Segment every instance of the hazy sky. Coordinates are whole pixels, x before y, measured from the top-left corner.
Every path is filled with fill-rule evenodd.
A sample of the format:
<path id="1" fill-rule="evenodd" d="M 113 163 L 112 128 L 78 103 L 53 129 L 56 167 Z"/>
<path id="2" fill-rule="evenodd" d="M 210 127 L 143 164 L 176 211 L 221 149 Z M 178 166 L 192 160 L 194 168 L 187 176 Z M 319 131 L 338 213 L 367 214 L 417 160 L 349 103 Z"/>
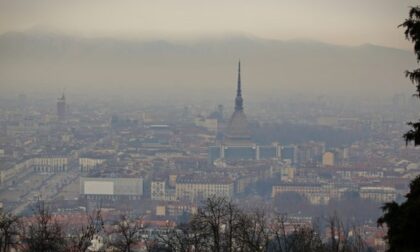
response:
<path id="1" fill-rule="evenodd" d="M 162 36 L 189 37 L 220 35 L 232 33 L 243 33 L 265 38 L 283 39 L 308 38 L 333 43 L 351 45 L 369 43 L 402 48 L 410 48 L 410 44 L 403 39 L 403 30 L 396 27 L 406 18 L 410 6 L 420 4 L 420 1 L 397 0 L 241 0 L 82 0 L 0 0 L 0 33 L 17 30 L 35 29 L 41 29 L 45 27 L 66 32 L 80 32 L 86 35 Z"/>

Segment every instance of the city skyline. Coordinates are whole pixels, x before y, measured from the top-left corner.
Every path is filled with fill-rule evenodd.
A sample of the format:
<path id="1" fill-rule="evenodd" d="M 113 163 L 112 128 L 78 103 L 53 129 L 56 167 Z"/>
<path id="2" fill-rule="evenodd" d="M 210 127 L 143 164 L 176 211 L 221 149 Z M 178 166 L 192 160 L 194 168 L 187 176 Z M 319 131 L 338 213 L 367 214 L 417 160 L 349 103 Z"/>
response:
<path id="1" fill-rule="evenodd" d="M 420 175 L 420 122 L 413 122 L 419 115 L 420 80 L 418 67 L 420 50 L 413 52 L 403 33 L 420 49 L 420 5 L 410 9 L 414 1 L 378 0 L 339 1 L 335 0 L 274 0 L 256 1 L 252 0 L 206 1 L 202 0 L 150 1 L 134 0 L 12 1 L 0 0 L 0 251 L 43 251 L 267 251 L 359 251 L 417 251 L 420 244 L 412 234 L 417 234 Z"/>

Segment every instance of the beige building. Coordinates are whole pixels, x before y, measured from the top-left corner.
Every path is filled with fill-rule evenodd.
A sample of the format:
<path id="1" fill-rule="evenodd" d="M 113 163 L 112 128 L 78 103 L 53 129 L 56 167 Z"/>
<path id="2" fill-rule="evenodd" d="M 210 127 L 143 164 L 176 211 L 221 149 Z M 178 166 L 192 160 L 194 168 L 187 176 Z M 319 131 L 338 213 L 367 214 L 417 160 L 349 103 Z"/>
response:
<path id="1" fill-rule="evenodd" d="M 177 177 L 176 186 L 176 199 L 187 199 L 191 201 L 199 200 L 208 198 L 213 196 L 229 198 L 233 197 L 234 191 L 234 184 L 232 180 L 228 178 L 221 177 L 217 178 L 205 178 L 208 176 L 201 176 L 203 177 L 196 176 Z"/>
<path id="2" fill-rule="evenodd" d="M 360 193 L 360 197 L 364 199 L 367 199 L 379 202 L 390 202 L 396 200 L 396 192 L 395 188 L 391 187 L 361 187 L 359 193 Z"/>
<path id="3" fill-rule="evenodd" d="M 32 166 L 33 171 L 38 172 L 44 172 L 49 173 L 62 172 L 67 171 L 68 167 L 68 158 L 64 157 L 41 157 L 37 158 L 32 158 L 30 162 L 31 168 Z"/>
<path id="4" fill-rule="evenodd" d="M 79 158 L 79 163 L 80 171 L 83 172 L 87 172 L 92 169 L 105 162 L 105 159 L 91 158 L 85 157 L 81 157 L 83 158 Z"/>
<path id="5" fill-rule="evenodd" d="M 21 162 L 8 167 L 1 168 L 0 173 L 0 184 L 4 183 L 9 180 L 12 180 L 16 176 L 25 172 L 30 172 L 30 171 L 46 173 L 52 173 L 63 172 L 67 171 L 68 167 L 68 157 L 63 157 L 56 156 L 54 157 L 39 157 L 31 158 Z"/>
<path id="6" fill-rule="evenodd" d="M 272 198 L 279 194 L 289 192 L 294 192 L 299 194 L 309 200 L 311 204 L 327 204 L 331 199 L 336 198 L 340 198 L 341 192 L 337 188 L 330 186 L 324 186 L 316 184 L 311 185 L 307 184 L 297 184 L 287 183 L 282 185 L 272 186 Z"/>
<path id="7" fill-rule="evenodd" d="M 281 181 L 284 182 L 292 182 L 294 178 L 295 172 L 295 168 L 291 167 L 282 167 L 281 170 Z"/>
<path id="8" fill-rule="evenodd" d="M 156 208 L 155 215 L 158 216 L 166 216 L 166 207 L 163 205 L 160 205 L 156 206 Z"/>
<path id="9" fill-rule="evenodd" d="M 179 216 L 185 213 L 196 214 L 197 212 L 197 206 L 194 204 L 189 203 L 171 202 L 173 203 L 168 203 L 161 205 L 157 205 L 156 208 L 155 214 L 158 216 Z"/>
<path id="10" fill-rule="evenodd" d="M 2 184 L 6 182 L 7 181 L 11 180 L 16 176 L 23 173 L 24 172 L 29 172 L 31 167 L 32 161 L 32 159 L 27 159 L 29 160 L 26 160 L 8 167 L 2 167 L 0 171 L 0 184 Z"/>
<path id="11" fill-rule="evenodd" d="M 335 165 L 335 154 L 332 152 L 325 152 L 322 157 L 322 163 L 323 167 L 328 167 L 328 166 L 330 167 Z"/>

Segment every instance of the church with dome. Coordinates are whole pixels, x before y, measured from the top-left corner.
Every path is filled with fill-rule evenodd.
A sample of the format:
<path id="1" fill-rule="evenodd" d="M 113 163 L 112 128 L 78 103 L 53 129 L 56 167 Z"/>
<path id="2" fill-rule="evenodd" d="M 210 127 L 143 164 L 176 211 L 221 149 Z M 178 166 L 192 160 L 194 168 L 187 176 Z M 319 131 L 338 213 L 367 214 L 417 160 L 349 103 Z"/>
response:
<path id="1" fill-rule="evenodd" d="M 251 131 L 249 128 L 247 118 L 244 109 L 244 101 L 242 95 L 241 70 L 241 64 L 239 61 L 238 66 L 237 88 L 234 106 L 234 111 L 225 129 L 223 136 L 223 140 L 218 144 L 209 147 L 209 161 L 213 162 L 218 159 L 233 160 L 252 160 L 275 159 L 280 158 L 281 154 L 281 146 L 277 144 L 274 144 L 266 146 L 260 146 L 253 142 L 251 136 Z"/>

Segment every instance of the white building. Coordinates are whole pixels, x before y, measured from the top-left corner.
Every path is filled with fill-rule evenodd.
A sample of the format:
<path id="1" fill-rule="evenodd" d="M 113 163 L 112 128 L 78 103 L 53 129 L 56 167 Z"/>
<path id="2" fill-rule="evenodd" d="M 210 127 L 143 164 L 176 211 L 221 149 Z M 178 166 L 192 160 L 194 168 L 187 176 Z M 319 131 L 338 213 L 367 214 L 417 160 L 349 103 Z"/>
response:
<path id="1" fill-rule="evenodd" d="M 80 194 L 88 199 L 107 199 L 111 200 L 124 198 L 131 199 L 140 199 L 143 194 L 143 178 L 102 178 L 84 177 L 80 177 Z"/>

